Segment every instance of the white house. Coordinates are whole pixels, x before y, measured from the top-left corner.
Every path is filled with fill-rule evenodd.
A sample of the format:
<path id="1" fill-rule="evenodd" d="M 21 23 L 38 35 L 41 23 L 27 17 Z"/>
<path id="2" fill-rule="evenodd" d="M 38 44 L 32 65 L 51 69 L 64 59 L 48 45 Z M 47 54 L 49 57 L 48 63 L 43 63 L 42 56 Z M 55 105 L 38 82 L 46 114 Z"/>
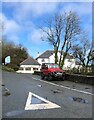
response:
<path id="1" fill-rule="evenodd" d="M 42 54 L 37 57 L 36 59 L 42 66 L 42 63 L 55 63 L 55 59 L 54 55 L 55 57 L 54 51 L 50 50 L 45 51 L 43 54 Z M 81 65 L 78 65 L 77 61 L 72 55 L 68 54 L 65 59 L 63 69 L 67 70 L 70 69 L 71 69 L 75 67 L 76 68 L 77 68 Z M 60 57 L 60 52 L 58 52 L 58 60 Z M 63 56 L 62 55 L 62 57 L 63 57 Z"/>
<path id="2" fill-rule="evenodd" d="M 34 71 L 40 71 L 40 69 L 41 65 L 36 61 L 38 60 L 36 60 L 31 57 L 28 58 L 22 62 L 20 63 L 20 67 L 18 71 L 15 72 L 22 73 L 34 73 Z"/>

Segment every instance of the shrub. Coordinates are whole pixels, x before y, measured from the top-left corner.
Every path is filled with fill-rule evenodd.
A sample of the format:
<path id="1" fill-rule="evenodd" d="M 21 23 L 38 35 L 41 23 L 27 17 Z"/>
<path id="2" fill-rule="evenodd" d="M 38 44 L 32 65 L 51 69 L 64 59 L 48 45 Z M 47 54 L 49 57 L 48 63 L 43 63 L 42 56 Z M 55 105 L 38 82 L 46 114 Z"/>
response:
<path id="1" fill-rule="evenodd" d="M 40 75 L 42 73 L 39 71 L 34 71 L 35 76 L 36 75 Z"/>
<path id="2" fill-rule="evenodd" d="M 14 70 L 15 71 L 17 71 L 19 68 L 20 67 L 14 64 L 7 64 L 6 66 Z"/>
<path id="3" fill-rule="evenodd" d="M 14 72 L 14 69 L 10 68 L 6 66 L 2 66 L 2 70 L 10 72 Z"/>
<path id="4" fill-rule="evenodd" d="M 70 74 L 74 74 L 87 75 L 94 75 L 94 73 L 91 71 L 85 71 L 85 68 L 82 68 L 78 69 L 80 68 L 76 69 L 78 68 L 74 68 L 70 70 L 66 70 L 66 72 Z"/>

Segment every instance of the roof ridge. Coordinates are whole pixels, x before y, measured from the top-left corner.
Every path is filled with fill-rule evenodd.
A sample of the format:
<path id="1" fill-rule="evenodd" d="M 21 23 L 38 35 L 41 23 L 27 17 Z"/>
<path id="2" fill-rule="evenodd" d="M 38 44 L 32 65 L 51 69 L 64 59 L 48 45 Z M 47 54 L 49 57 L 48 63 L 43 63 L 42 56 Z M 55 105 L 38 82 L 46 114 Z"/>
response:
<path id="1" fill-rule="evenodd" d="M 34 57 L 29 56 L 29 57 L 20 63 L 20 65 L 24 63 L 25 62 L 30 59 L 34 61 L 38 64 L 39 64 L 38 61 L 33 58 Z"/>
<path id="2" fill-rule="evenodd" d="M 54 50 L 47 50 L 44 52 L 35 59 L 37 60 L 39 58 L 49 58 L 54 52 Z M 73 58 L 73 55 L 71 55 L 68 53 L 67 52 L 67 57 Z M 61 51 L 62 50 L 58 50 L 59 54 Z M 65 53 L 64 50 L 63 53 Z"/>
<path id="3" fill-rule="evenodd" d="M 26 61 L 29 57 L 27 58 L 23 61 L 19 64 L 21 64 Z"/>
<path id="4" fill-rule="evenodd" d="M 31 58 L 33 59 L 39 64 L 37 60 L 32 57 Z"/>
<path id="5" fill-rule="evenodd" d="M 36 59 L 40 57 L 42 55 L 48 51 L 50 50 L 47 50 L 44 52 L 36 58 Z"/>

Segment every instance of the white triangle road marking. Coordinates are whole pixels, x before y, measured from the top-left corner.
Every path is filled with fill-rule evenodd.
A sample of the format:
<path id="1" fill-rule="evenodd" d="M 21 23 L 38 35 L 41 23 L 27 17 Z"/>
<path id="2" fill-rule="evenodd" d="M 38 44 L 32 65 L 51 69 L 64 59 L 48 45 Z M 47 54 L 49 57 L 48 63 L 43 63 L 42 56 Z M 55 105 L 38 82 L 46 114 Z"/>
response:
<path id="1" fill-rule="evenodd" d="M 32 110 L 45 109 L 50 109 L 57 108 L 61 108 L 61 106 L 60 106 L 45 99 L 33 93 L 29 92 L 29 94 L 26 102 L 25 109 L 26 110 Z M 46 102 L 45 103 L 37 104 L 33 104 L 31 103 L 32 97 L 33 96 L 34 96 L 42 101 Z"/>

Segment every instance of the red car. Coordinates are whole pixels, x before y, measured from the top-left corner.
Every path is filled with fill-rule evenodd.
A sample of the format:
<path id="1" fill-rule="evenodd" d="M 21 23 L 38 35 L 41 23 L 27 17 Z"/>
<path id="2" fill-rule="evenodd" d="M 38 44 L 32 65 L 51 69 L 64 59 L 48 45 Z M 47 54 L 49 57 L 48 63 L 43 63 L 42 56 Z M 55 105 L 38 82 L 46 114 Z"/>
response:
<path id="1" fill-rule="evenodd" d="M 48 80 L 57 79 L 65 80 L 65 71 L 61 70 L 57 64 L 51 63 L 43 63 L 41 69 L 41 79 L 44 79 L 46 76 Z"/>

